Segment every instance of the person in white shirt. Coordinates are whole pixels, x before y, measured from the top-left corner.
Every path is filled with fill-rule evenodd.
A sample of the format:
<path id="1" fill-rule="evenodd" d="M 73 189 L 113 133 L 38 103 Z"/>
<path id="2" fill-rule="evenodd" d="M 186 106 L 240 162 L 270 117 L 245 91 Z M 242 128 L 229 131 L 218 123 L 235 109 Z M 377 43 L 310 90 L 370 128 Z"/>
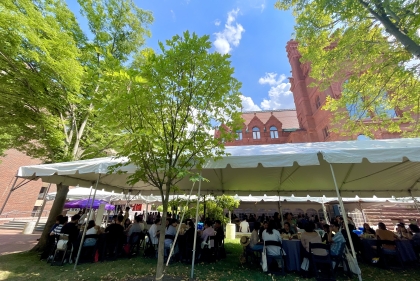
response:
<path id="1" fill-rule="evenodd" d="M 263 231 L 262 237 L 263 241 L 276 241 L 280 242 L 282 241 L 281 236 L 279 231 L 275 229 L 275 223 L 272 219 L 271 221 L 269 221 L 267 229 Z M 266 246 L 266 251 L 267 255 L 277 256 L 281 255 L 280 248 L 281 247 L 273 246 Z"/>
<path id="2" fill-rule="evenodd" d="M 95 222 L 94 220 L 90 220 L 88 223 L 88 228 L 86 232 L 86 235 L 93 235 L 98 233 L 97 228 L 95 228 Z M 84 242 L 83 247 L 90 246 L 92 246 L 96 244 L 96 239 L 94 238 L 87 238 Z"/>
<path id="3" fill-rule="evenodd" d="M 249 233 L 250 232 L 249 223 L 248 223 L 246 218 L 245 217 L 241 223 L 240 222 L 239 232 L 245 233 Z"/>
<path id="4" fill-rule="evenodd" d="M 158 245 L 159 236 L 160 232 L 161 221 L 160 218 L 156 218 L 155 223 L 150 227 L 149 232 L 150 238 L 152 243 L 156 248 L 156 245 Z"/>

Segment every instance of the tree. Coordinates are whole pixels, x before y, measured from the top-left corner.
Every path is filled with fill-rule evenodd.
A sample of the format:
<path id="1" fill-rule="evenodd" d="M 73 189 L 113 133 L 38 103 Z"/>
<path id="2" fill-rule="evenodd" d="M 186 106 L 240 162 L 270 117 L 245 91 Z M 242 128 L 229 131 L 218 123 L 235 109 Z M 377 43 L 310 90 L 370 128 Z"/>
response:
<path id="1" fill-rule="evenodd" d="M 135 71 L 114 74 L 108 86 L 118 94 L 106 96 L 108 105 L 109 121 L 122 130 L 121 135 L 124 141 L 124 146 L 120 148 L 119 155 L 129 157 L 129 162 L 136 165 L 137 169 L 129 178 L 129 183 L 134 184 L 140 181 L 146 182 L 159 189 L 162 200 L 163 210 L 162 220 L 165 221 L 168 209 L 169 193 L 177 189 L 176 185 L 182 179 L 189 176 L 191 180 L 199 180 L 199 170 L 207 160 L 220 158 L 224 153 L 224 146 L 220 139 L 215 139 L 211 131 L 215 125 L 225 124 L 233 130 L 240 125 L 240 83 L 233 77 L 234 69 L 230 66 L 229 55 L 222 55 L 218 53 L 208 53 L 211 46 L 208 36 L 199 37 L 186 31 L 182 36 L 175 36 L 164 44 L 160 42 L 160 55 L 148 50 L 143 52 L 143 56 L 137 58 L 135 64 L 142 66 Z M 159 250 L 156 278 L 161 279 L 163 272 L 164 234 L 159 237 Z M 222 129 L 222 138 L 229 140 L 234 138 L 234 134 Z"/>
<path id="2" fill-rule="evenodd" d="M 312 85 L 324 90 L 334 83 L 341 83 L 343 90 L 341 96 L 328 98 L 327 104 L 322 108 L 334 112 L 334 122 L 340 123 L 341 129 L 350 134 L 361 133 L 373 137 L 376 132 L 381 131 L 395 133 L 403 131 L 405 136 L 418 136 L 420 131 L 418 126 L 420 105 L 420 86 L 419 82 L 420 66 L 420 38 L 418 32 L 420 25 L 420 3 L 416 1 L 386 0 L 365 1 L 339 0 L 282 0 L 275 3 L 278 9 L 292 9 L 297 21 L 295 28 L 302 63 L 310 64 L 310 76 L 317 81 Z"/>
<path id="3" fill-rule="evenodd" d="M 225 216 L 225 210 L 232 211 L 239 207 L 240 201 L 231 196 L 225 195 L 211 197 L 204 202 L 204 200 L 200 200 L 199 207 L 199 214 L 204 214 L 204 205 L 206 205 L 206 218 L 210 218 L 215 220 L 219 220 L 225 224 L 230 222 L 230 218 Z M 185 211 L 185 217 L 190 218 L 194 218 L 196 213 L 196 200 L 192 200 L 190 203 L 190 207 Z M 172 205 L 171 201 L 168 205 Z M 179 206 L 184 206 L 183 204 Z"/>
<path id="4" fill-rule="evenodd" d="M 89 36 L 83 33 L 73 14 L 62 0 L 23 1 L 1 1 L 0 6 L 2 13 L 0 20 L 0 35 L 5 43 L 0 46 L 0 92 L 5 98 L 0 99 L 0 136 L 8 141 L 8 146 L 21 150 L 30 156 L 40 158 L 47 162 L 57 162 L 91 158 L 107 155 L 120 139 L 111 132 L 102 119 L 100 104 L 95 102 L 106 91 L 101 86 L 108 73 L 126 67 L 127 61 L 137 53 L 144 44 L 144 37 L 150 34 L 146 28 L 152 21 L 151 14 L 136 7 L 131 0 L 99 0 L 79 1 L 83 15 L 87 18 L 91 34 Z M 57 189 L 57 196 L 51 209 L 46 227 L 36 249 L 42 249 L 45 244 L 49 230 L 55 220 L 55 216 L 61 213 L 69 187 L 58 184 Z"/>

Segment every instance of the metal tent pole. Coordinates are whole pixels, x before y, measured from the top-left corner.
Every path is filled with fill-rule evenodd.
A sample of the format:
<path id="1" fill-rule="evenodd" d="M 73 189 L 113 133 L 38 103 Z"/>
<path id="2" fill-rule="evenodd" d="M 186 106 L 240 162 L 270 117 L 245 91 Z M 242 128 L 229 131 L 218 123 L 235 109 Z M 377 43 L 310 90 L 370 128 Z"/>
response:
<path id="1" fill-rule="evenodd" d="M 362 215 L 362 216 L 364 223 L 367 223 L 367 220 L 363 209 L 360 199 L 359 201 L 359 205 Z"/>
<path id="2" fill-rule="evenodd" d="M 15 179 L 11 188 L 4 202 L 0 211 L 0 213 L 1 215 L 10 197 L 12 192 L 13 192 L 15 186 L 18 179 L 17 175 L 16 174 Z"/>
<path id="3" fill-rule="evenodd" d="M 98 185 L 101 175 L 102 174 L 98 174 L 98 178 L 96 182 L 95 189 L 93 196 L 91 200 L 90 208 L 87 223 L 86 221 L 82 236 L 77 255 L 74 267 L 74 271 L 76 269 L 79 259 L 82 247 L 83 247 L 83 243 L 86 233 L 88 224 L 91 214 L 93 210 L 93 205 L 95 198 Z"/>
<path id="4" fill-rule="evenodd" d="M 46 201 L 47 195 L 49 191 L 51 184 L 50 182 L 44 194 L 43 199 L 43 203 L 39 214 L 32 233 L 36 230 L 35 229 L 39 222 L 41 217 L 46 204 Z"/>
<path id="5" fill-rule="evenodd" d="M 322 208 L 324 216 L 324 219 L 327 224 L 331 223 L 329 222 L 327 213 L 326 208 L 324 201 L 324 196 L 322 199 Z"/>
<path id="6" fill-rule="evenodd" d="M 193 279 L 194 275 L 194 267 L 196 251 L 197 232 L 198 223 L 199 209 L 200 194 L 201 190 L 201 186 L 202 178 L 201 179 L 202 174 L 200 173 L 199 185 L 198 190 L 197 200 L 196 211 L 196 217 L 195 228 L 193 250 L 192 262 L 191 275 L 191 279 Z"/>
<path id="7" fill-rule="evenodd" d="M 354 249 L 353 240 L 352 242 L 350 231 L 348 225 L 347 213 L 346 213 L 340 192 L 337 184 L 335 175 L 332 164 L 329 164 L 330 166 L 331 171 L 336 191 L 340 206 L 341 209 L 343 214 L 343 218 L 345 225 L 345 227 L 347 234 L 351 250 L 356 263 L 357 263 L 356 253 Z M 359 280 L 362 280 L 361 274 L 358 275 Z"/>

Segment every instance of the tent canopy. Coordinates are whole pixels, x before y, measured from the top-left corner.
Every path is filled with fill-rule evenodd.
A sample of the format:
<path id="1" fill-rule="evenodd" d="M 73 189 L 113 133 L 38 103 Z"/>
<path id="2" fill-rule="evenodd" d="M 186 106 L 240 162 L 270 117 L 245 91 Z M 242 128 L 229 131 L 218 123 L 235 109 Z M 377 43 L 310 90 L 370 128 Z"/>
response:
<path id="1" fill-rule="evenodd" d="M 300 143 L 269 145 L 225 147 L 228 155 L 217 161 L 208 161 L 201 172 L 210 182 L 203 182 L 201 189 L 204 194 L 216 194 L 246 195 L 291 196 L 336 196 L 330 165 L 332 164 L 341 194 L 348 197 L 392 197 L 418 196 L 420 177 L 420 139 L 391 139 L 387 140 L 357 141 L 315 143 Z M 140 182 L 131 187 L 126 183 L 127 177 L 137 169 L 132 163 L 120 169 L 126 174 L 108 174 L 108 168 L 120 162 L 127 163 L 128 159 L 122 158 L 99 158 L 95 159 L 63 163 L 27 166 L 20 167 L 18 177 L 29 179 L 41 179 L 45 182 L 90 186 L 100 177 L 98 189 L 114 190 L 118 192 L 122 190 L 139 190 L 142 195 L 159 194 L 156 188 L 147 183 Z M 192 183 L 186 178 L 177 183 L 180 191 L 185 194 L 191 187 Z"/>
<path id="2" fill-rule="evenodd" d="M 67 195 L 67 199 L 72 200 L 83 199 L 88 198 L 88 197 L 93 195 L 94 190 L 92 190 L 92 193 L 90 188 L 81 187 L 78 187 L 70 189 Z M 119 198 L 123 196 L 124 195 L 113 193 L 115 192 L 109 192 L 102 190 L 97 190 L 95 198 L 98 199 L 102 200 L 109 201 L 113 200 L 115 198 Z M 52 192 L 47 194 L 46 199 L 49 200 L 54 200 L 56 196 L 56 192 Z"/>

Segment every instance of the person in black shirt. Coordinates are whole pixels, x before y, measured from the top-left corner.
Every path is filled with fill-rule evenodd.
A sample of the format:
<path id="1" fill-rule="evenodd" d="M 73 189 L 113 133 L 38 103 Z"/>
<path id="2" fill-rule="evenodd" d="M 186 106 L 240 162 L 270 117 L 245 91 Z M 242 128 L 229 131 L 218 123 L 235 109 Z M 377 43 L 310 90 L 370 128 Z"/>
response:
<path id="1" fill-rule="evenodd" d="M 77 253 L 78 248 L 80 243 L 79 239 L 79 233 L 78 222 L 80 218 L 80 214 L 77 214 L 71 217 L 71 221 L 64 225 L 61 230 L 61 234 L 66 234 L 69 236 L 68 239 L 68 244 L 72 245 L 73 249 L 71 259 L 74 259 Z"/>
<path id="2" fill-rule="evenodd" d="M 116 249 L 118 254 L 120 250 L 120 249 L 123 245 L 125 236 L 124 233 L 124 228 L 122 224 L 123 220 L 124 220 L 124 216 L 120 215 L 117 218 L 117 222 L 109 225 L 108 226 L 105 230 L 107 234 L 107 241 L 108 249 L 110 252 L 110 254 L 113 254 Z"/>
<path id="3" fill-rule="evenodd" d="M 290 223 L 288 222 L 284 222 L 284 227 L 285 228 L 281 229 L 280 233 L 283 234 L 288 234 L 292 235 L 295 234 L 292 229 L 291 230 Z"/>

